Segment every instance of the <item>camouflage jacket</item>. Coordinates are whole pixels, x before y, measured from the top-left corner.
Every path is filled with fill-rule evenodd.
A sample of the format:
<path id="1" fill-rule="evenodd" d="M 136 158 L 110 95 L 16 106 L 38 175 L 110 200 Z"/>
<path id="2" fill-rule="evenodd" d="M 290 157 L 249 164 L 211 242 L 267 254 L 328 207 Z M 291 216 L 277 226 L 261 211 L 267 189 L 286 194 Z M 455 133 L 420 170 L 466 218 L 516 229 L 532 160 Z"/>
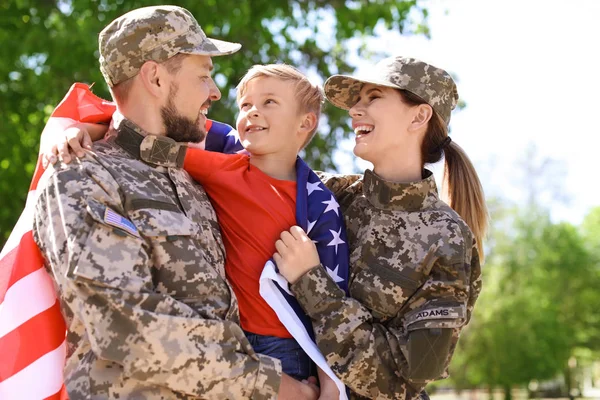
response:
<path id="1" fill-rule="evenodd" d="M 336 194 L 344 213 L 348 231 L 351 264 L 349 289 L 351 297 L 346 297 L 322 267 L 313 268 L 292 285 L 292 290 L 313 322 L 319 347 L 334 371 L 353 392 L 353 398 L 402 399 L 417 399 L 428 381 L 409 379 L 408 336 L 414 330 L 451 328 L 446 354 L 437 354 L 441 357 L 439 378 L 447 376 L 447 368 L 461 329 L 468 321 L 481 288 L 479 259 L 471 231 L 458 215 L 447 205 L 439 199 L 433 175 L 427 170 L 423 181 L 407 184 L 386 182 L 367 169 L 365 176 L 322 175 L 323 182 Z"/>
<path id="2" fill-rule="evenodd" d="M 215 213 L 204 190 L 180 167 L 186 149 L 170 139 L 149 135 L 145 136 L 139 127 L 115 114 L 112 127 L 107 138 L 93 144 L 93 150 L 69 165 L 59 164 L 45 172 L 38 187 L 39 195 L 34 218 L 34 237 L 46 260 L 46 264 L 59 292 L 62 310 L 68 325 L 68 351 L 65 372 L 65 384 L 71 399 L 92 398 L 97 399 L 132 398 L 139 399 L 244 398 L 267 399 L 276 397 L 281 379 L 281 361 L 254 352 L 239 325 L 237 302 L 225 278 L 223 244 Z"/>

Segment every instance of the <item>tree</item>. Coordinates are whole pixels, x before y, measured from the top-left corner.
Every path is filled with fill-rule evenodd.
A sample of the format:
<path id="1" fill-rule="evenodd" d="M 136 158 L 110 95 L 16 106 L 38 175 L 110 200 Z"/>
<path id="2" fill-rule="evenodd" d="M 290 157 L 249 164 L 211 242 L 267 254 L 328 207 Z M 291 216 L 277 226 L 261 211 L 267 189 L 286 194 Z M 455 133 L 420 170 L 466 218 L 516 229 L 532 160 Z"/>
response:
<path id="1" fill-rule="evenodd" d="M 512 385 L 526 386 L 532 380 L 548 380 L 568 371 L 568 361 L 578 348 L 597 348 L 597 327 L 599 323 L 596 310 L 600 304 L 600 295 L 597 291 L 600 275 L 580 231 L 573 225 L 566 223 L 552 223 L 547 213 L 537 208 L 525 208 L 520 211 L 513 209 L 498 213 L 511 222 L 496 220 L 495 224 L 504 228 L 494 232 L 495 247 L 484 269 L 484 290 L 477 305 L 472 325 L 461 340 L 452 367 L 453 379 L 462 388 L 477 385 L 504 388 L 508 400 Z"/>
<path id="2" fill-rule="evenodd" d="M 143 6 L 162 4 L 160 0 L 53 0 L 14 0 L 0 3 L 0 128 L 0 247 L 2 246 L 24 205 L 28 184 L 34 169 L 40 132 L 53 107 L 62 97 L 73 81 L 95 83 L 94 91 L 102 97 L 109 98 L 109 94 L 98 68 L 97 35 L 108 22 L 126 11 Z M 427 33 L 427 11 L 419 6 L 416 1 L 316 0 L 299 1 L 285 0 L 240 0 L 235 2 L 214 0 L 179 0 L 178 4 L 190 10 L 197 18 L 207 35 L 242 43 L 242 50 L 234 56 L 219 58 L 215 63 L 215 81 L 223 89 L 224 99 L 211 109 L 210 117 L 223 121 L 234 121 L 235 112 L 233 91 L 240 78 L 251 65 L 259 63 L 284 62 L 298 66 L 304 71 L 321 79 L 336 73 L 351 73 L 354 68 L 346 62 L 349 53 L 348 40 L 371 35 L 377 23 L 401 32 Z M 331 154 L 339 140 L 348 134 L 346 112 L 326 105 L 320 133 L 305 151 L 305 159 L 314 167 L 320 169 L 335 169 Z M 408 14 L 419 16 L 416 22 Z M 369 54 L 375 61 L 379 56 Z"/>

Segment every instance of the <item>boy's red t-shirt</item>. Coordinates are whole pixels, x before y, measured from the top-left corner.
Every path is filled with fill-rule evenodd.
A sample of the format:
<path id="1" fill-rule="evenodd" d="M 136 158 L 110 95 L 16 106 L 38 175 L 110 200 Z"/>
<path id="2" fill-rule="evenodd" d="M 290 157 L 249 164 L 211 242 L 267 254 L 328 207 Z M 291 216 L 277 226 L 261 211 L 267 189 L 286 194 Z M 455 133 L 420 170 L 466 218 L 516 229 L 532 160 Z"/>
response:
<path id="1" fill-rule="evenodd" d="M 288 338 L 292 337 L 279 320 L 275 313 L 259 294 L 259 278 L 265 264 L 276 251 L 275 244 L 281 233 L 296 224 L 296 182 L 274 179 L 250 164 L 248 155 L 236 154 L 225 154 L 190 148 L 185 155 L 184 168 L 194 179 L 201 183 L 210 198 L 219 220 L 226 252 L 225 272 L 238 300 L 242 328 L 250 332 L 263 335 Z"/>

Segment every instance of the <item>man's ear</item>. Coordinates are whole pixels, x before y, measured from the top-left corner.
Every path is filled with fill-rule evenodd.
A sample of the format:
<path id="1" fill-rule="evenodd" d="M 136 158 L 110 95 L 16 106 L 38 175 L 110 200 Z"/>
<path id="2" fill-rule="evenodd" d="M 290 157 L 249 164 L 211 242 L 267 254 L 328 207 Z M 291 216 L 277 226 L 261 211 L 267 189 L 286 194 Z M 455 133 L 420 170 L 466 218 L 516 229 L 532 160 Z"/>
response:
<path id="1" fill-rule="evenodd" d="M 167 71 L 161 65 L 154 61 L 146 61 L 140 69 L 139 74 L 140 81 L 149 94 L 158 98 L 162 97 L 169 91 L 169 77 Z"/>
<path id="2" fill-rule="evenodd" d="M 413 118 L 408 128 L 409 131 L 420 131 L 424 127 L 426 128 L 428 123 L 433 115 L 433 110 L 431 106 L 427 104 L 420 104 L 413 109 Z"/>

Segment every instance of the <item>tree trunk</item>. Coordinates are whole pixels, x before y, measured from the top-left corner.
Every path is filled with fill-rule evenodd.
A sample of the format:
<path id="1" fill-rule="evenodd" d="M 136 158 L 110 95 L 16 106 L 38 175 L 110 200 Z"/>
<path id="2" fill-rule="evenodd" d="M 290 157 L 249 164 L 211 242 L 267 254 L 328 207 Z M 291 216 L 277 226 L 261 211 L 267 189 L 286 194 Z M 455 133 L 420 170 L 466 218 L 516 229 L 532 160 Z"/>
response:
<path id="1" fill-rule="evenodd" d="M 504 386 L 504 400 L 512 400 L 512 394 L 511 387 L 509 386 Z"/>

